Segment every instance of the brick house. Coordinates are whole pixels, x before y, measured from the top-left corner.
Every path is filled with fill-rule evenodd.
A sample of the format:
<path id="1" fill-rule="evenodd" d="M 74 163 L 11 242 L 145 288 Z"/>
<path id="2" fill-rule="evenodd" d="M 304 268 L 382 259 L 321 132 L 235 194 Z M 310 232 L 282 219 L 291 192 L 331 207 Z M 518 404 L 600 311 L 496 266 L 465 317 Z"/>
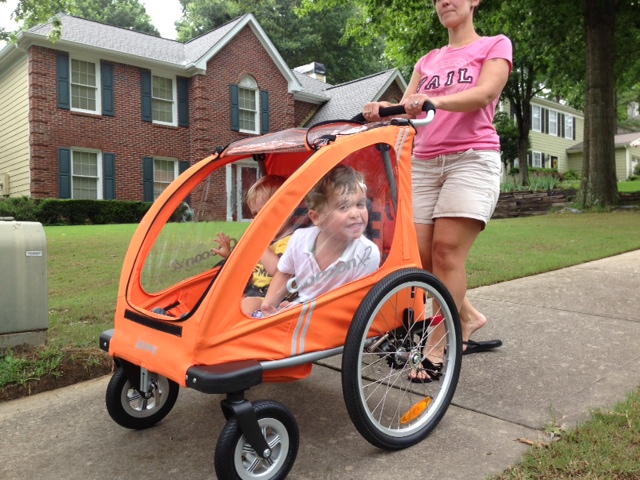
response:
<path id="1" fill-rule="evenodd" d="M 51 21 L 20 33 L 16 44 L 10 44 L 0 51 L 0 181 L 3 185 L 0 196 L 16 197 L 136 200 L 153 201 L 180 172 L 213 153 L 216 148 L 241 138 L 315 123 L 321 120 L 352 117 L 370 100 L 399 100 L 407 84 L 396 69 L 335 86 L 323 82 L 323 65 L 315 63 L 293 70 L 286 64 L 254 17 L 247 14 L 184 44 L 66 15 L 58 14 L 62 24 L 62 37 L 54 43 L 47 36 L 54 30 Z M 252 174 L 250 165 L 247 171 L 227 172 L 226 175 Z M 218 216 L 225 219 L 227 206 L 221 204 Z M 219 187 L 224 189 L 228 179 L 220 178 Z"/>

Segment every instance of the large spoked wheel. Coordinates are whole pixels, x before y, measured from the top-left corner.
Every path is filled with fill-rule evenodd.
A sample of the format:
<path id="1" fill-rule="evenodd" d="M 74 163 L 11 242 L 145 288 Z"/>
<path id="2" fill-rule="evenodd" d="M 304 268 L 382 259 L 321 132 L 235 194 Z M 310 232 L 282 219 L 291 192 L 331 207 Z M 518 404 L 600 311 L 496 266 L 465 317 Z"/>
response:
<path id="1" fill-rule="evenodd" d="M 296 420 L 286 407 L 278 402 L 267 400 L 255 402 L 253 406 L 262 434 L 265 438 L 271 450 L 271 458 L 263 459 L 254 451 L 242 433 L 236 417 L 232 416 L 228 421 L 219 437 L 215 452 L 215 468 L 217 476 L 220 480 L 247 480 L 266 479 L 277 480 L 286 478 L 294 463 L 297 455 L 299 444 L 299 432 Z"/>
<path id="2" fill-rule="evenodd" d="M 342 361 L 342 382 L 344 398 L 348 412 L 354 425 L 363 437 L 376 447 L 388 450 L 396 450 L 414 445 L 422 440 L 437 426 L 451 403 L 460 374 L 462 345 L 460 322 L 455 304 L 444 284 L 428 272 L 418 269 L 403 269 L 388 275 L 369 292 L 356 312 L 346 340 Z M 416 376 L 424 378 L 426 383 L 414 383 L 409 379 Z M 434 369 L 432 364 L 442 363 L 441 369 Z"/>
<path id="3" fill-rule="evenodd" d="M 159 375 L 154 376 L 155 380 L 151 382 L 152 386 L 151 390 L 146 396 L 134 388 L 125 373 L 123 367 L 117 368 L 108 385 L 106 395 L 106 404 L 108 413 L 114 421 L 125 428 L 136 429 L 143 429 L 151 427 L 160 421 L 168 414 L 175 404 L 180 388 L 177 383 Z"/>

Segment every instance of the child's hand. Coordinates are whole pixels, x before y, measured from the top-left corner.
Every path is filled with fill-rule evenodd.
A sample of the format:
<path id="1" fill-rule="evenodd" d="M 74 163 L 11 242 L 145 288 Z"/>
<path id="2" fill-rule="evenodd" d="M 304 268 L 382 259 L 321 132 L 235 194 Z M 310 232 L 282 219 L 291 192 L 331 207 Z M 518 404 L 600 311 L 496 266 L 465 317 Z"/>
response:
<path id="1" fill-rule="evenodd" d="M 224 258 L 228 258 L 231 252 L 231 240 L 229 236 L 223 233 L 218 233 L 214 241 L 218 243 L 219 247 L 217 248 L 212 248 L 211 251 L 223 257 Z"/>

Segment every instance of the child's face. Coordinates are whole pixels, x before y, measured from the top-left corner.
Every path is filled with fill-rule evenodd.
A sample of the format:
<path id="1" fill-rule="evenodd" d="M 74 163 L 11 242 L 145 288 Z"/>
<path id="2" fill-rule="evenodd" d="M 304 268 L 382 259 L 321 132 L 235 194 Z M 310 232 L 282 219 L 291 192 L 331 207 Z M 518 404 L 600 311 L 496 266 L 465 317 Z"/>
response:
<path id="1" fill-rule="evenodd" d="M 343 241 L 350 241 L 360 237 L 365 231 L 368 221 L 368 212 L 366 206 L 366 194 L 362 189 L 358 188 L 357 192 L 351 194 L 347 193 L 342 194 L 338 193 L 334 193 L 323 211 L 319 213 L 319 221 L 315 223 L 327 234 L 333 239 Z"/>

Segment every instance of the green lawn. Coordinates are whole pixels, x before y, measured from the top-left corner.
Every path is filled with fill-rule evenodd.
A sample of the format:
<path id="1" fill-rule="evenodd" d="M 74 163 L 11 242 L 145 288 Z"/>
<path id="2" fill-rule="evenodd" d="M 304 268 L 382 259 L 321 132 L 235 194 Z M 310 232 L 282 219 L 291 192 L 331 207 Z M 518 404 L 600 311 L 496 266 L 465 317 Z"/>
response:
<path id="1" fill-rule="evenodd" d="M 470 288 L 509 280 L 574 265 L 640 248 L 640 210 L 603 213 L 556 213 L 540 216 L 493 220 L 479 238 L 469 255 L 468 267 Z M 56 370 L 56 352 L 64 347 L 73 346 L 98 350 L 98 339 L 101 332 L 112 327 L 121 269 L 126 250 L 137 225 L 105 225 L 97 226 L 47 227 L 50 328 L 39 371 Z M 617 406 L 613 413 L 596 412 L 592 420 L 572 432 L 562 432 L 562 440 L 547 447 L 534 447 L 520 464 L 502 475 L 498 479 L 547 479 L 564 478 L 623 479 L 640 478 L 640 389 L 630 393 L 629 400 Z M 1 389 L 9 382 L 20 382 L 22 378 L 14 357 L 0 355 Z M 225 230 L 229 227 L 222 223 L 219 230 Z"/>

